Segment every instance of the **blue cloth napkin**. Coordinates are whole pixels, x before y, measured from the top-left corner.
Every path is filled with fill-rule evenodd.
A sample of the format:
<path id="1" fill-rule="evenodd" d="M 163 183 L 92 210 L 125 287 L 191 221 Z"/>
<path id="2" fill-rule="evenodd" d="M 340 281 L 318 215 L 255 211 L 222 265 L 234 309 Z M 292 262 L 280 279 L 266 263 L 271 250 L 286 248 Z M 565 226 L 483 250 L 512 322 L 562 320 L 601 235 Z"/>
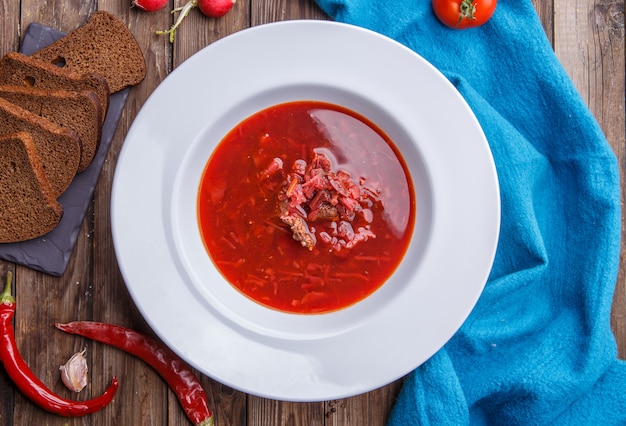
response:
<path id="1" fill-rule="evenodd" d="M 436 66 L 460 91 L 480 121 L 492 150 L 501 187 L 502 217 L 500 241 L 488 283 L 473 312 L 455 335 L 438 353 L 408 376 L 389 420 L 389 425 L 431 425 L 498 424 L 512 425 L 573 424 L 595 425 L 626 424 L 626 362 L 617 359 L 616 343 L 610 328 L 610 311 L 617 273 L 620 243 L 620 186 L 616 159 L 599 127 L 556 58 L 530 0 L 500 0 L 492 19 L 482 27 L 460 31 L 448 29 L 435 19 L 429 0 L 316 0 L 323 10 L 336 20 L 372 29 L 405 44 Z"/>

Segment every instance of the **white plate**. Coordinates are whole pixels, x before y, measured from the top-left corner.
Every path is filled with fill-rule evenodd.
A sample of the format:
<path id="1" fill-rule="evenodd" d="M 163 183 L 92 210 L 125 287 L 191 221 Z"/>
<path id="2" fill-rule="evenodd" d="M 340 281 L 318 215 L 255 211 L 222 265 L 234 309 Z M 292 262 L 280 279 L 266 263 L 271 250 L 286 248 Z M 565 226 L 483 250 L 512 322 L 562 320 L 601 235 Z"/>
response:
<path id="1" fill-rule="evenodd" d="M 130 129 L 117 163 L 112 194 L 112 232 L 118 261 L 131 296 L 148 323 L 166 344 L 201 372 L 235 389 L 268 398 L 296 401 L 319 401 L 351 396 L 378 388 L 407 374 L 439 350 L 461 326 L 482 291 L 492 264 L 498 239 L 500 212 L 497 176 L 487 141 L 474 115 L 457 91 L 436 69 L 409 49 L 379 34 L 353 26 L 331 22 L 306 20 L 282 22 L 254 27 L 225 38 L 206 47 L 173 71 L 148 99 Z M 213 148 L 229 130 L 246 117 L 270 105 L 303 98 L 341 104 L 369 118 L 391 137 L 404 155 L 414 181 L 417 208 L 414 235 L 406 257 L 392 278 L 370 297 L 350 308 L 324 315 L 294 315 L 263 308 L 235 291 L 216 271 L 201 242 L 196 219 L 196 198 L 201 172 Z"/>

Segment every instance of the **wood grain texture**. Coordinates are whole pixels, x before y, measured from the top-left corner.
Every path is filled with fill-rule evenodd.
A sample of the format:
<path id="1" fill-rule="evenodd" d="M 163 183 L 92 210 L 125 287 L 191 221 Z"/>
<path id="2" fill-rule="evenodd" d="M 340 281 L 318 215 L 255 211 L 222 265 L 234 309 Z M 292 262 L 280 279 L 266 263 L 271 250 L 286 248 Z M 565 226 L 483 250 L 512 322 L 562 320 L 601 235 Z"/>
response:
<path id="1" fill-rule="evenodd" d="M 107 409 L 84 418 L 68 419 L 48 414 L 25 399 L 15 388 L 4 371 L 0 371 L 0 425 L 183 425 L 188 423 L 173 393 L 153 370 L 142 362 L 116 349 L 56 331 L 53 322 L 80 319 L 93 319 L 120 324 L 152 334 L 127 291 L 117 264 L 110 229 L 110 195 L 116 163 L 129 127 L 148 97 L 170 72 L 195 53 L 216 40 L 248 27 L 288 19 L 328 19 L 313 0 L 238 0 L 231 12 L 221 19 L 206 18 L 196 10 L 191 13 L 178 31 L 174 43 L 170 44 L 166 36 L 156 36 L 155 31 L 169 28 L 175 18 L 169 12 L 173 7 L 182 6 L 186 0 L 173 0 L 161 11 L 148 14 L 130 6 L 130 0 L 0 0 L 0 54 L 18 49 L 24 29 L 33 21 L 68 32 L 83 24 L 94 10 L 106 10 L 121 18 L 136 37 L 149 67 L 145 81 L 132 88 L 94 195 L 66 273 L 60 277 L 52 277 L 0 260 L 0 276 L 3 280 L 8 269 L 15 273 L 18 308 L 15 321 L 18 345 L 29 366 L 50 388 L 67 397 L 83 399 L 101 394 L 114 374 L 120 378 L 119 395 Z M 624 2 L 602 0 L 532 0 L 546 33 L 564 67 L 605 133 L 619 160 L 621 171 L 626 165 L 624 94 Z M 248 395 L 199 374 L 219 426 L 272 426 L 276 425 L 373 426 L 384 425 L 402 384 L 400 380 L 369 393 L 351 398 L 315 403 L 282 402 Z M 77 396 L 68 392 L 59 380 L 58 366 L 81 348 L 86 348 L 90 371 L 90 385 Z M 623 248 L 613 304 L 612 326 L 617 339 L 620 357 L 626 357 L 626 250 Z"/>
<path id="2" fill-rule="evenodd" d="M 624 30 L 624 2 L 607 1 L 558 0 L 554 2 L 554 49 L 563 66 L 599 124 L 618 158 L 620 170 L 624 170 L 626 158 L 624 95 L 625 91 Z M 625 256 L 621 255 L 619 273 L 616 285 L 611 323 L 617 339 L 620 359 L 626 358 L 626 271 Z M 622 237 L 622 253 L 624 253 L 624 237 Z M 622 173 L 621 180 L 624 189 L 624 177 Z M 625 194 L 622 189 L 622 201 Z"/>

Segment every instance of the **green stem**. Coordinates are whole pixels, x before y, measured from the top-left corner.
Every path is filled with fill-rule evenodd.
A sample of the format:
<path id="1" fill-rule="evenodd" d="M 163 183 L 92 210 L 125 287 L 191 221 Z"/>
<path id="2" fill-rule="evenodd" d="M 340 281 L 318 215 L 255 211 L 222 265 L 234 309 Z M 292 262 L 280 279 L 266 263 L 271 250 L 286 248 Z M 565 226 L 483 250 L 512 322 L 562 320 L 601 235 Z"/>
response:
<path id="1" fill-rule="evenodd" d="M 197 425 L 195 426 L 214 426 L 214 417 L 212 414 L 211 416 L 203 421 Z"/>
<path id="2" fill-rule="evenodd" d="M 12 295 L 12 272 L 8 270 L 7 275 L 6 283 L 4 291 L 0 294 L 0 304 L 14 304 L 15 300 L 13 296 Z"/>
<path id="3" fill-rule="evenodd" d="M 476 7 L 474 4 L 474 0 L 462 0 L 459 6 L 460 10 L 459 19 L 456 25 L 460 24 L 463 19 L 473 20 L 475 19 L 474 15 L 476 11 Z"/>
<path id="4" fill-rule="evenodd" d="M 191 10 L 198 5 L 198 0 L 189 0 L 183 7 L 175 8 L 172 13 L 181 11 L 176 21 L 169 30 L 163 31 L 156 31 L 156 34 L 159 35 L 170 34 L 169 39 L 170 43 L 174 43 L 175 34 L 178 27 L 186 16 L 188 15 Z"/>

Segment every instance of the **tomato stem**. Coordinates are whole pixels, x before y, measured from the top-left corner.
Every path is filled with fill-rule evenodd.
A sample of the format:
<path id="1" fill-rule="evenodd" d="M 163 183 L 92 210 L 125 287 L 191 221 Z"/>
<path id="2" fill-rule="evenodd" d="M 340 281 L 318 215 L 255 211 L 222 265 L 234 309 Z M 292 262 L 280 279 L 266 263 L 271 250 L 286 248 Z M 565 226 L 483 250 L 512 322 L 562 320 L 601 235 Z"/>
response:
<path id="1" fill-rule="evenodd" d="M 474 15 L 476 11 L 476 6 L 473 0 L 462 0 L 459 5 L 460 12 L 459 15 L 459 19 L 456 25 L 459 25 L 463 19 L 473 20 L 475 19 Z"/>

